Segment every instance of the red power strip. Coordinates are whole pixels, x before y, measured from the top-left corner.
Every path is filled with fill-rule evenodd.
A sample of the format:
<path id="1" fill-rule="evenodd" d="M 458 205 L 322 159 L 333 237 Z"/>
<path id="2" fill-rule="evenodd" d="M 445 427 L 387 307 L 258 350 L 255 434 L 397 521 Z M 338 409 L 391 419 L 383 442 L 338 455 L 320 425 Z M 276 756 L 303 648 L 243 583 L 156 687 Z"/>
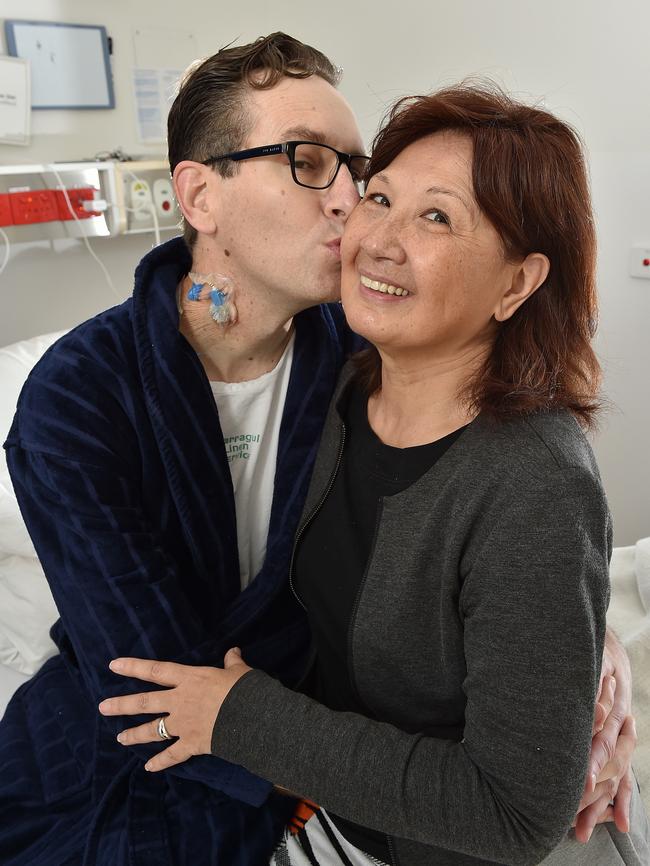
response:
<path id="1" fill-rule="evenodd" d="M 0 226 L 13 225 L 13 218 L 8 194 L 0 194 Z"/>
<path id="2" fill-rule="evenodd" d="M 56 195 L 53 190 L 40 190 L 8 193 L 14 225 L 22 225 L 59 220 Z"/>
<path id="3" fill-rule="evenodd" d="M 75 219 L 75 215 L 79 220 L 101 215 L 100 212 L 86 210 L 83 203 L 94 199 L 95 189 L 91 187 L 65 189 L 70 205 L 62 190 L 42 189 L 16 192 L 0 195 L 0 225 L 23 225 L 53 221 L 67 221 Z"/>
<path id="4" fill-rule="evenodd" d="M 86 219 L 95 216 L 101 215 L 100 212 L 86 210 L 83 205 L 83 201 L 91 201 L 94 199 L 95 191 L 93 187 L 78 188 L 66 189 L 67 196 L 74 212 L 79 219 Z M 75 219 L 62 190 L 56 190 L 59 218 L 63 221 Z"/>

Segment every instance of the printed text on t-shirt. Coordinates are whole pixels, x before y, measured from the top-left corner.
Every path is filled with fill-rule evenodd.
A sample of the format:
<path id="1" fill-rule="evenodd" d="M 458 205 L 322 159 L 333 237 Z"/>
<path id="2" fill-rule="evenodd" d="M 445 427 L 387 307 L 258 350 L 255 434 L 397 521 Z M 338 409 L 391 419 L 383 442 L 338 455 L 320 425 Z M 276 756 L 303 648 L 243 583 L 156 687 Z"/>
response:
<path id="1" fill-rule="evenodd" d="M 224 440 L 228 461 L 232 462 L 237 459 L 249 459 L 251 452 L 251 447 L 256 444 L 259 444 L 261 438 L 259 434 L 241 434 L 235 436 L 225 437 Z"/>

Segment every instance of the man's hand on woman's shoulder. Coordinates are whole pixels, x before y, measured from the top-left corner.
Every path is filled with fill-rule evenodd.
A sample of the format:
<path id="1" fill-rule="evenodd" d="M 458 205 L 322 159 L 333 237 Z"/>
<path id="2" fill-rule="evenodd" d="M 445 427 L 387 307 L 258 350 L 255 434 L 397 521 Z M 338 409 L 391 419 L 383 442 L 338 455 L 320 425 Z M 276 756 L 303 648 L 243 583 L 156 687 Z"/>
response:
<path id="1" fill-rule="evenodd" d="M 595 708 L 592 747 L 585 789 L 574 824 L 576 838 L 582 842 L 588 842 L 596 824 L 614 820 L 619 832 L 629 831 L 629 810 L 634 781 L 631 768 L 631 761 L 637 740 L 635 725 L 632 713 L 632 686 L 629 660 L 624 648 L 611 630 L 607 629 L 601 672 L 599 692 Z"/>

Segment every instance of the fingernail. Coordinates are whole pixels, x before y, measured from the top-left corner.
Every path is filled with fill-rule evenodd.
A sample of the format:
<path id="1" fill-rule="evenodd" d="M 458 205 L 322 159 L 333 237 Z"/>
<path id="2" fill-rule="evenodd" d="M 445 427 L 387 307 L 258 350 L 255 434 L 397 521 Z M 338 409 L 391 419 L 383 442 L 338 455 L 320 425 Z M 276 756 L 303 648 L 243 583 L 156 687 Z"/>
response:
<path id="1" fill-rule="evenodd" d="M 109 668 L 114 671 L 118 671 L 122 669 L 123 668 L 123 664 L 121 660 L 117 659 L 116 660 L 112 660 L 109 665 Z"/>
<path id="2" fill-rule="evenodd" d="M 597 774 L 593 772 L 590 779 L 591 783 L 591 792 L 595 791 L 596 786 L 597 782 Z"/>
<path id="3" fill-rule="evenodd" d="M 123 733 L 119 733 L 116 738 L 119 743 L 123 745 L 124 739 Z"/>
<path id="4" fill-rule="evenodd" d="M 586 838 L 586 842 L 589 842 L 593 832 L 593 828 L 590 828 L 588 832 Z"/>
<path id="5" fill-rule="evenodd" d="M 106 701 L 102 701 L 98 706 L 98 708 L 99 712 L 104 713 L 106 709 L 106 706 L 107 702 Z"/>

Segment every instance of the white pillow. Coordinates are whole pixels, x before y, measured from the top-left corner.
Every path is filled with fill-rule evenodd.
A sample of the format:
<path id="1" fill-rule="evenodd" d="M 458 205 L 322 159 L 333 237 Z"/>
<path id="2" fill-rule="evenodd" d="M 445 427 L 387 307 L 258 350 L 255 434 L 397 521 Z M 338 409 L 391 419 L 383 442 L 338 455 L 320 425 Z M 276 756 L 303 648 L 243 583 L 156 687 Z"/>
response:
<path id="1" fill-rule="evenodd" d="M 646 537 L 638 541 L 635 547 L 635 568 L 638 590 L 646 612 L 650 615 L 650 537 Z"/>
<path id="2" fill-rule="evenodd" d="M 0 560 L 0 661 L 15 670 L 30 675 L 37 671 L 46 659 L 57 653 L 57 649 L 49 636 L 49 629 L 58 618 L 58 613 L 40 564 L 36 557 L 2 556 Z"/>
<path id="3" fill-rule="evenodd" d="M 610 579 L 611 591 L 610 602 L 607 614 L 607 623 L 616 633 L 624 644 L 642 627 L 646 620 L 646 614 L 638 591 L 635 570 L 635 546 L 613 548 L 610 569 Z"/>
<path id="4" fill-rule="evenodd" d="M 49 637 L 49 629 L 58 616 L 50 591 L 22 518 L 12 487 L 3 450 L 0 459 L 0 662 L 22 673 L 32 674 L 57 650 Z M 31 369 L 44 353 L 64 332 L 58 332 L 22 341 L 0 349 L 0 438 L 4 441 L 12 422 L 19 393 Z"/>

